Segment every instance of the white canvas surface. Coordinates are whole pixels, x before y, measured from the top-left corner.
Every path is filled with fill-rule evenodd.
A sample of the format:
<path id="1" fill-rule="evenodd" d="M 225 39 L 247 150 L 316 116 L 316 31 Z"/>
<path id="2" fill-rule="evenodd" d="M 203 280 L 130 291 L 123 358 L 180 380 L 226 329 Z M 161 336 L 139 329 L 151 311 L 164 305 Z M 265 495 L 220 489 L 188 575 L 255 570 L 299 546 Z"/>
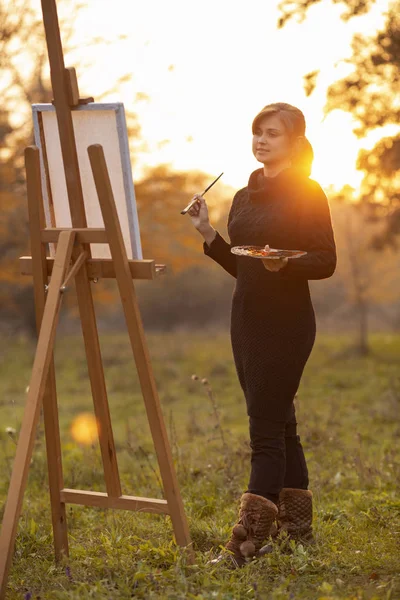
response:
<path id="1" fill-rule="evenodd" d="M 125 121 L 124 117 L 118 121 L 116 110 L 86 109 L 74 110 L 72 114 L 81 178 L 87 222 L 88 227 L 104 227 L 87 150 L 88 146 L 98 143 L 103 146 L 108 170 L 128 258 L 141 258 L 140 235 L 131 173 Z M 41 112 L 48 168 L 48 174 L 54 211 L 55 223 L 52 224 L 49 198 L 47 193 L 45 199 L 46 225 L 50 227 L 72 227 L 71 219 L 55 109 Z M 92 257 L 97 258 L 111 258 L 108 244 L 91 244 Z M 35 132 L 39 131 L 37 126 Z"/>

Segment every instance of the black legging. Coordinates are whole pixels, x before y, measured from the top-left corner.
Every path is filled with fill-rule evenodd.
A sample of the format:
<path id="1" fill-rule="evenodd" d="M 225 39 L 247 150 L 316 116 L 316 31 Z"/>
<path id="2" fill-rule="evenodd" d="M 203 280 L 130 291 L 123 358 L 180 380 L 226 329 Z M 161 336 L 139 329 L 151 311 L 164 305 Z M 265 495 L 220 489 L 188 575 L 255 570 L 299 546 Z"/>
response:
<path id="1" fill-rule="evenodd" d="M 264 497 L 277 504 L 281 487 L 308 489 L 309 482 L 307 466 L 299 435 L 297 435 L 297 425 L 294 402 L 290 411 L 289 421 L 274 421 L 249 416 L 250 425 L 251 471 L 249 485 L 247 491 Z"/>

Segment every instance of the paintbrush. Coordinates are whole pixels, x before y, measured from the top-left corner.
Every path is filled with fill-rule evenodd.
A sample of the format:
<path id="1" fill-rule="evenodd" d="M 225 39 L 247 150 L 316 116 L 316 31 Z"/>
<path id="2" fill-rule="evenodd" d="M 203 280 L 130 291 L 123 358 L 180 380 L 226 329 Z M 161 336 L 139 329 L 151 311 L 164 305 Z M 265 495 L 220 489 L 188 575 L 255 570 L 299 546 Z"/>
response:
<path id="1" fill-rule="evenodd" d="M 196 198 L 192 200 L 181 212 L 182 215 L 186 214 L 195 203 L 197 202 L 198 198 Z M 219 179 L 223 174 L 223 171 L 206 189 L 202 192 L 201 196 L 205 196 L 204 195 Z"/>

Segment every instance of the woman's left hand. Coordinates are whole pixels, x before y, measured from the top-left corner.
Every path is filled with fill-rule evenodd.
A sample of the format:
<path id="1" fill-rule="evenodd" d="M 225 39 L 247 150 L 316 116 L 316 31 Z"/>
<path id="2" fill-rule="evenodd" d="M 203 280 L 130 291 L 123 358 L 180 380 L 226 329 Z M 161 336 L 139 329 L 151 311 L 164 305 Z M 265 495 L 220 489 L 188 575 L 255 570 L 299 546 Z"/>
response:
<path id="1" fill-rule="evenodd" d="M 265 268 L 270 271 L 272 272 L 276 272 L 280 270 L 286 266 L 288 262 L 288 257 L 283 257 L 285 258 L 280 258 L 268 259 L 270 258 L 261 259 Z M 269 246 L 264 247 L 268 250 Z"/>
<path id="2" fill-rule="evenodd" d="M 286 256 L 285 258 L 273 259 L 261 259 L 263 262 L 264 267 L 268 270 L 274 272 L 276 272 L 280 270 L 285 267 L 288 262 L 288 258 Z"/>

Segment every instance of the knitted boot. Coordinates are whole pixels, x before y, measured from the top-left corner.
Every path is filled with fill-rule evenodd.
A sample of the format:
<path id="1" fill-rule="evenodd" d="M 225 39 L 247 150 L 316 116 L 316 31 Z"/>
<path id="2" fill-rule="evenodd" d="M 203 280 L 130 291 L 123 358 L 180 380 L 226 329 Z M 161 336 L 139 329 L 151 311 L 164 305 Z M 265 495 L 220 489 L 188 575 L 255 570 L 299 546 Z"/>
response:
<path id="1" fill-rule="evenodd" d="M 312 527 L 313 510 L 312 505 L 312 491 L 296 488 L 283 488 L 280 493 L 278 504 L 277 527 L 272 527 L 270 533 L 273 540 L 275 541 L 281 531 L 287 531 L 287 540 L 293 539 L 297 542 L 305 544 L 311 544 L 315 543 Z M 261 556 L 272 551 L 272 544 L 267 544 L 260 549 L 257 556 Z"/>
<path id="2" fill-rule="evenodd" d="M 312 525 L 313 512 L 312 501 L 313 494 L 311 490 L 307 490 L 294 488 L 284 488 L 281 492 L 280 512 L 278 522 L 280 531 L 287 531 L 291 539 L 304 543 L 312 543 L 314 540 Z"/>
<path id="3" fill-rule="evenodd" d="M 239 513 L 239 520 L 233 528 L 230 540 L 227 542 L 226 547 L 232 554 L 222 553 L 215 559 L 209 562 L 216 563 L 228 557 L 231 559 L 234 567 L 241 567 L 253 557 L 260 549 L 264 540 L 269 536 L 272 524 L 278 513 L 278 509 L 276 505 L 268 499 L 258 495 L 247 492 L 242 495 Z"/>

